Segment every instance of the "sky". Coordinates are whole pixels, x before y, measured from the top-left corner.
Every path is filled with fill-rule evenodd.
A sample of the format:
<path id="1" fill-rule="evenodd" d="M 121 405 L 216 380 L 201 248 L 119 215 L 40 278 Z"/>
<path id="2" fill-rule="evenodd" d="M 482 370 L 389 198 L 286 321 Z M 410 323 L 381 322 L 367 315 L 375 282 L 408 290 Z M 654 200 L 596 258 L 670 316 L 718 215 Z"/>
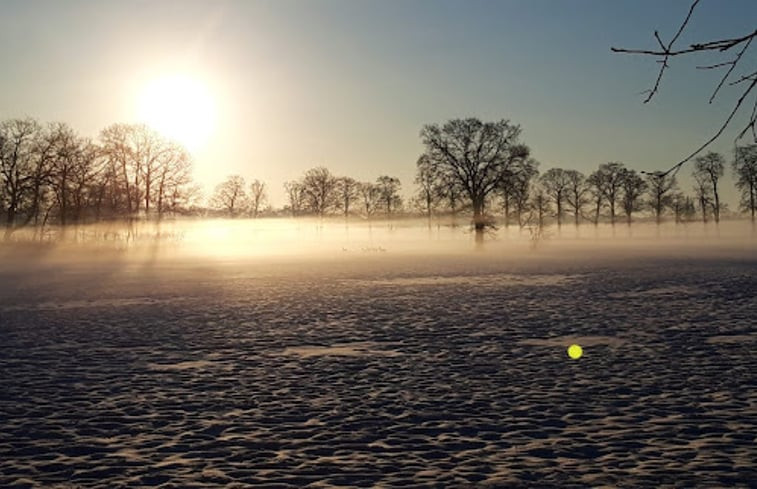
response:
<path id="1" fill-rule="evenodd" d="M 231 173 L 267 182 L 273 206 L 285 204 L 283 184 L 315 166 L 325 166 L 333 172 L 369 182 L 384 174 L 400 177 L 405 195 L 412 193 L 415 162 L 423 150 L 419 135 L 422 125 L 470 115 L 485 120 L 508 119 L 522 126 L 522 138 L 544 170 L 553 167 L 574 168 L 590 174 L 601 162 L 620 161 L 637 170 L 668 169 L 716 132 L 738 95 L 728 90 L 713 105 L 706 102 L 718 79 L 718 73 L 697 70 L 693 62 L 674 58 L 657 97 L 646 105 L 640 92 L 652 86 L 658 66 L 651 57 L 612 54 L 609 47 L 654 48 L 653 31 L 657 28 L 665 41 L 672 36 L 689 8 L 690 0 L 457 0 L 408 0 L 126 1 L 0 0 L 0 119 L 31 116 L 43 121 L 65 121 L 86 137 L 96 138 L 102 129 L 115 122 L 139 122 L 146 88 L 155 80 L 178 75 L 192 78 L 204 87 L 214 106 L 212 118 L 199 110 L 206 104 L 178 95 L 185 119 L 213 119 L 206 139 L 194 149 L 195 175 L 207 192 Z M 702 0 L 680 44 L 751 32 L 757 19 L 757 3 L 752 0 Z M 735 130 L 730 130 L 711 148 L 731 158 Z M 724 182 L 725 201 L 734 207 L 737 199 L 729 176 Z M 681 189 L 691 193 L 690 167 L 681 170 Z"/>

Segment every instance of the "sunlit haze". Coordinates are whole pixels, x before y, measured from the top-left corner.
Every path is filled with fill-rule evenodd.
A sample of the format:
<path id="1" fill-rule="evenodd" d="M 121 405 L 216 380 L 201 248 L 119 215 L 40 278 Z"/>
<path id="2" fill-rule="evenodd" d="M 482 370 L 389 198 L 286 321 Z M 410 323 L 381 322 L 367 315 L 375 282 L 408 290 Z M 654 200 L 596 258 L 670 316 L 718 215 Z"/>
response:
<path id="1" fill-rule="evenodd" d="M 138 119 L 157 130 L 165 136 L 182 144 L 194 153 L 203 149 L 216 129 L 216 95 L 197 78 L 187 75 L 167 75 L 146 82 L 139 96 L 137 103 Z"/>

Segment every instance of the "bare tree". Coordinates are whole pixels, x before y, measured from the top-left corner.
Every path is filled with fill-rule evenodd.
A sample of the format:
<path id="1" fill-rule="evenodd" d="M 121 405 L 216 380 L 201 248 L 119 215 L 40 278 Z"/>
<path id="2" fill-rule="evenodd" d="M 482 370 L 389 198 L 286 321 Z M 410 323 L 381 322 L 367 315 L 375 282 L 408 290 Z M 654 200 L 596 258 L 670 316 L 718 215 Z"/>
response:
<path id="1" fill-rule="evenodd" d="M 42 159 L 38 157 L 39 145 L 42 129 L 38 122 L 32 119 L 15 119 L 0 123 L 0 172 L 2 176 L 2 180 L 5 221 L 5 236 L 9 238 L 15 228 L 27 224 L 34 216 L 38 210 L 39 190 L 46 175 L 47 171 Z M 20 216 L 23 222 L 18 222 Z"/>
<path id="2" fill-rule="evenodd" d="M 624 169 L 622 175 L 622 190 L 621 203 L 627 219 L 627 223 L 630 225 L 632 221 L 632 213 L 642 209 L 642 198 L 647 189 L 647 184 L 643 178 L 634 170 Z"/>
<path id="3" fill-rule="evenodd" d="M 305 190 L 303 184 L 298 181 L 288 181 L 284 183 L 285 192 L 286 192 L 292 217 L 296 217 L 301 211 L 304 205 L 305 197 Z"/>
<path id="4" fill-rule="evenodd" d="M 558 227 L 562 226 L 563 210 L 563 205 L 566 199 L 570 186 L 570 179 L 567 171 L 561 168 L 552 168 L 540 176 L 540 182 L 545 193 L 556 204 L 556 214 Z"/>
<path id="5" fill-rule="evenodd" d="M 231 217 L 236 217 L 247 205 L 247 196 L 245 190 L 245 183 L 244 178 L 238 175 L 232 175 L 216 187 L 215 192 L 210 201 L 211 205 L 216 208 L 222 210 Z"/>
<path id="6" fill-rule="evenodd" d="M 180 208 L 189 206 L 196 191 L 192 186 L 191 171 L 191 158 L 188 152 L 181 146 L 175 143 L 165 142 L 153 177 L 154 181 L 153 200 L 156 204 L 159 220 L 167 212 L 177 212 Z"/>
<path id="7" fill-rule="evenodd" d="M 541 185 L 535 185 L 532 192 L 531 203 L 531 208 L 536 214 L 538 227 L 543 228 L 545 221 L 545 217 L 551 209 L 549 196 Z"/>
<path id="8" fill-rule="evenodd" d="M 267 189 L 265 183 L 257 179 L 255 179 L 250 185 L 250 192 L 249 197 L 251 214 L 253 218 L 257 218 L 261 209 L 265 204 L 267 200 Z"/>
<path id="9" fill-rule="evenodd" d="M 681 192 L 676 192 L 671 195 L 671 206 L 673 210 L 676 223 L 679 223 L 691 220 L 696 212 L 693 200 L 688 196 L 685 195 Z"/>
<path id="10" fill-rule="evenodd" d="M 516 216 L 520 228 L 525 226 L 528 220 L 528 214 L 531 208 L 531 192 L 539 173 L 538 170 L 539 162 L 532 158 L 516 162 L 508 176 L 509 185 Z"/>
<path id="11" fill-rule="evenodd" d="M 164 192 L 155 190 L 162 178 L 164 191 L 167 175 L 178 169 L 182 171 L 190 166 L 190 159 L 186 150 L 177 143 L 167 140 L 154 130 L 142 124 L 114 124 L 103 130 L 100 136 L 103 155 L 119 180 L 125 198 L 127 215 L 132 216 L 144 210 L 145 216 L 150 214 L 155 199 L 164 197 Z"/>
<path id="12" fill-rule="evenodd" d="M 377 178 L 376 184 L 379 192 L 380 199 L 383 205 L 387 217 L 391 216 L 391 214 L 402 206 L 402 200 L 399 194 L 401 184 L 398 178 L 383 175 Z"/>
<path id="13" fill-rule="evenodd" d="M 711 186 L 706 176 L 703 174 L 694 173 L 694 190 L 701 213 L 703 223 L 707 223 L 708 217 L 708 209 L 712 206 Z"/>
<path id="14" fill-rule="evenodd" d="M 608 162 L 600 165 L 594 176 L 598 189 L 602 194 L 604 201 L 607 205 L 610 211 L 610 218 L 613 225 L 615 224 L 616 214 L 616 205 L 620 196 L 625 168 L 621 162 Z"/>
<path id="15" fill-rule="evenodd" d="M 101 171 L 103 167 L 99 164 L 100 158 L 100 152 L 98 147 L 89 140 L 83 139 L 79 141 L 78 149 L 74 156 L 74 163 L 71 167 L 69 176 L 70 186 L 71 216 L 74 222 L 79 223 L 82 219 L 86 209 L 97 206 L 98 188 L 105 179 Z M 61 223 L 64 223 L 65 212 L 61 211 Z"/>
<path id="16" fill-rule="evenodd" d="M 487 198 L 499 187 L 508 170 L 515 162 L 526 159 L 530 152 L 527 146 L 520 144 L 519 139 L 521 131 L 520 127 L 505 120 L 484 123 L 474 118 L 450 120 L 441 126 L 437 124 L 426 125 L 421 132 L 422 141 L 426 148 L 426 153 L 432 165 L 440 172 L 457 181 L 470 200 L 473 208 L 474 225 L 477 232 L 482 232 L 486 225 L 484 210 Z"/>
<path id="17" fill-rule="evenodd" d="M 316 167 L 307 171 L 302 179 L 302 183 L 305 196 L 305 202 L 310 211 L 321 217 L 323 217 L 328 211 L 336 206 L 337 202 L 337 196 L 336 192 L 337 184 L 337 179 L 333 176 L 329 170 L 324 167 Z"/>
<path id="18" fill-rule="evenodd" d="M 358 195 L 359 185 L 357 181 L 350 177 L 341 177 L 337 179 L 337 191 L 339 198 L 339 205 L 344 213 L 345 218 L 349 216 L 350 210 L 354 201 L 357 199 Z"/>
<path id="19" fill-rule="evenodd" d="M 433 213 L 440 199 L 443 195 L 442 183 L 439 175 L 429 160 L 427 155 L 423 155 L 416 161 L 416 171 L 415 182 L 418 187 L 417 200 L 422 210 L 426 215 L 428 219 L 431 219 Z"/>
<path id="20" fill-rule="evenodd" d="M 736 179 L 736 186 L 740 190 L 742 195 L 741 204 L 744 209 L 750 212 L 752 221 L 754 222 L 757 209 L 757 143 L 750 145 L 737 147 L 734 154 L 733 169 Z"/>
<path id="21" fill-rule="evenodd" d="M 566 170 L 568 181 L 568 186 L 565 199 L 568 206 L 572 209 L 574 218 L 575 225 L 578 226 L 580 222 L 580 218 L 583 208 L 589 201 L 588 196 L 589 190 L 589 186 L 586 181 L 586 177 L 581 172 L 574 170 Z"/>
<path id="22" fill-rule="evenodd" d="M 671 206 L 672 202 L 672 198 L 670 192 L 675 190 L 677 185 L 675 175 L 665 172 L 658 172 L 656 173 L 647 173 L 646 178 L 648 186 L 649 200 L 649 204 L 654 213 L 657 224 L 661 223 L 663 213 L 665 209 Z"/>
<path id="23" fill-rule="evenodd" d="M 685 163 L 698 154 L 719 138 L 745 104 L 757 85 L 757 73 L 745 60 L 745 55 L 757 35 L 757 29 L 731 37 L 690 44 L 688 47 L 678 48 L 674 46 L 687 26 L 700 0 L 693 0 L 686 16 L 675 34 L 668 43 L 663 42 L 658 32 L 654 31 L 654 38 L 657 45 L 656 49 L 639 49 L 611 48 L 612 52 L 648 55 L 657 58 L 660 68 L 653 86 L 647 93 L 644 103 L 648 103 L 658 92 L 664 73 L 668 69 L 671 58 L 690 55 L 703 57 L 708 64 L 697 66 L 698 69 L 709 70 L 725 70 L 709 99 L 711 104 L 723 87 L 742 87 L 740 94 L 726 119 L 712 137 L 705 142 L 687 157 L 669 169 L 666 173 L 675 172 Z M 747 108 L 747 123 L 736 137 L 737 141 L 751 131 L 754 143 L 757 143 L 757 96 L 750 112 Z M 747 71 L 738 71 L 745 67 Z"/>
<path id="24" fill-rule="evenodd" d="M 709 152 L 704 155 L 697 157 L 695 160 L 694 174 L 696 179 L 708 181 L 713 199 L 712 204 L 713 216 L 716 223 L 719 223 L 720 217 L 720 201 L 718 189 L 718 184 L 719 180 L 724 174 L 725 162 L 725 158 L 717 152 Z"/>
<path id="25" fill-rule="evenodd" d="M 359 191 L 361 198 L 363 211 L 367 219 L 370 219 L 375 212 L 380 198 L 380 192 L 378 187 L 376 184 L 369 182 L 359 183 Z"/>
<path id="26" fill-rule="evenodd" d="M 592 199 L 591 201 L 594 209 L 593 214 L 593 222 L 596 227 L 598 225 L 602 206 L 604 203 L 604 191 L 603 193 L 604 184 L 601 173 L 599 171 L 595 171 L 589 175 L 587 179 L 587 183 Z"/>

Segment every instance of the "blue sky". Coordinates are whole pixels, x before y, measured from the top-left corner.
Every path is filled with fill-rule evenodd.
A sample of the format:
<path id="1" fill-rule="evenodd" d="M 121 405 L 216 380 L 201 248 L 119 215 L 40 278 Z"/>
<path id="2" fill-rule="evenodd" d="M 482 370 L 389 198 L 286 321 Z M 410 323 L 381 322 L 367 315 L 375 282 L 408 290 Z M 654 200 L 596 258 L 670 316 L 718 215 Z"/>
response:
<path id="1" fill-rule="evenodd" d="M 411 191 L 415 160 L 422 150 L 418 134 L 423 124 L 472 115 L 489 120 L 506 118 L 523 125 L 523 137 L 544 169 L 558 166 L 590 172 L 605 161 L 618 160 L 635 169 L 666 169 L 715 132 L 735 98 L 727 92 L 717 104 L 706 105 L 718 74 L 696 70 L 690 61 L 675 59 L 656 100 L 644 106 L 640 92 L 652 85 L 657 67 L 652 58 L 613 54 L 609 46 L 653 47 L 652 31 L 658 28 L 665 39 L 672 35 L 689 7 L 689 0 L 606 1 L 602 0 L 438 1 L 423 0 L 195 1 L 5 1 L 0 2 L 0 119 L 30 115 L 44 121 L 63 120 L 91 138 L 110 123 L 135 121 L 135 96 L 150 79 L 177 72 L 191 72 L 206 81 L 219 107 L 215 131 L 203 149 L 196 152 L 196 176 L 210 188 L 229 173 L 267 180 L 274 204 L 283 205 L 282 183 L 315 165 L 325 165 L 336 173 L 371 181 L 381 174 L 399 175 L 407 192 Z M 757 19 L 757 2 L 750 0 L 702 0 L 682 43 L 751 31 Z M 714 148 L 730 155 L 735 131 L 729 132 Z M 735 205 L 735 195 L 730 189 L 726 200 Z M 683 190 L 690 190 L 689 179 L 682 179 Z"/>

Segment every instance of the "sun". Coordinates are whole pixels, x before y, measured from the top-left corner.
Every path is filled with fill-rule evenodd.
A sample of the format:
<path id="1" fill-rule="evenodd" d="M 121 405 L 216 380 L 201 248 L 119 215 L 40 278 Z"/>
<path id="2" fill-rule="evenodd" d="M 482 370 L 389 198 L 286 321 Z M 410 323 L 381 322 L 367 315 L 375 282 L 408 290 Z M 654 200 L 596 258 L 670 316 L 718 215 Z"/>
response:
<path id="1" fill-rule="evenodd" d="M 168 138 L 180 143 L 193 152 L 200 150 L 205 146 L 215 127 L 216 111 L 216 104 L 212 93 L 200 79 L 187 75 L 169 75 L 154 79 L 145 85 L 139 96 L 137 111 L 139 119 Z"/>

